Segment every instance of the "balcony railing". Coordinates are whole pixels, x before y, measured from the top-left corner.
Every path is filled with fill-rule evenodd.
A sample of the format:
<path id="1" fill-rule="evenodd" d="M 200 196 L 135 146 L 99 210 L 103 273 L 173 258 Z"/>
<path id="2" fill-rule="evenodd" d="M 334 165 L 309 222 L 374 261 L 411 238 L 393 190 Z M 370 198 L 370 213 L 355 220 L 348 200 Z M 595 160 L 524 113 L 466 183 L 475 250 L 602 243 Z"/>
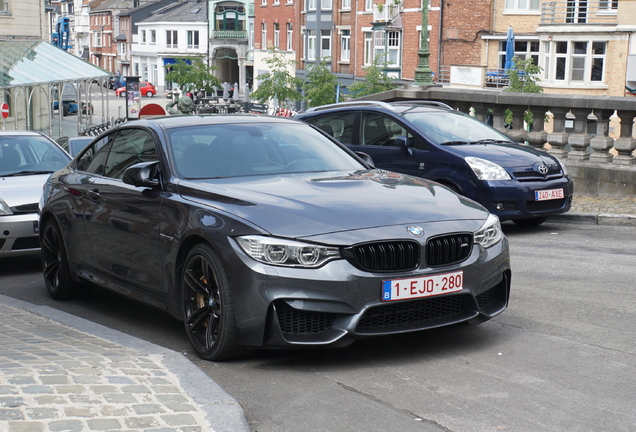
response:
<path id="1" fill-rule="evenodd" d="M 618 14 L 618 0 L 599 1 L 571 0 L 569 1 L 553 1 L 543 3 L 541 13 L 541 25 L 556 24 L 603 24 L 616 25 Z"/>
<path id="2" fill-rule="evenodd" d="M 401 2 L 396 2 L 392 0 L 387 0 L 386 3 L 376 4 L 373 5 L 373 22 L 389 22 L 399 14 L 401 10 Z"/>
<path id="3" fill-rule="evenodd" d="M 247 30 L 212 30 L 212 38 L 221 39 L 247 39 Z"/>

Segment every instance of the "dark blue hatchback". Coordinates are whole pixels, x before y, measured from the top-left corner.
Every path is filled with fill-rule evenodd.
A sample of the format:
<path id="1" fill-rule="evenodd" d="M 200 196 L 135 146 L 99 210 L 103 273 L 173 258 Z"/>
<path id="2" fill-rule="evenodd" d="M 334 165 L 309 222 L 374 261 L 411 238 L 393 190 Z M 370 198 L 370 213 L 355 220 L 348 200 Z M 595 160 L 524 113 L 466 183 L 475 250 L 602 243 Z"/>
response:
<path id="1" fill-rule="evenodd" d="M 538 225 L 550 216 L 566 212 L 571 208 L 573 184 L 559 160 L 546 152 L 516 142 L 509 137 L 475 118 L 452 109 L 445 104 L 429 101 L 381 102 L 367 101 L 363 102 L 349 102 L 313 108 L 296 117 L 319 128 L 354 150 L 369 154 L 378 168 L 414 175 L 436 181 L 467 197 L 477 201 L 502 220 L 511 220 L 520 225 Z"/>

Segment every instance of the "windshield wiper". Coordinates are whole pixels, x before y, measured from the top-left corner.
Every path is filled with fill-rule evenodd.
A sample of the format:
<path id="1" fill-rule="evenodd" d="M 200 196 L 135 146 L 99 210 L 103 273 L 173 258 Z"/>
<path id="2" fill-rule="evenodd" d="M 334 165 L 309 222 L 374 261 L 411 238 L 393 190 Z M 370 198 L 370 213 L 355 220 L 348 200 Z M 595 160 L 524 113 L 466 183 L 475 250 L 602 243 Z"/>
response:
<path id="1" fill-rule="evenodd" d="M 500 139 L 481 139 L 483 140 L 479 140 L 471 142 L 470 144 L 480 144 L 499 143 L 513 143 L 513 141 Z"/>
<path id="2" fill-rule="evenodd" d="M 55 171 L 48 171 L 22 171 L 14 173 L 4 174 L 0 175 L 0 176 L 4 177 L 19 176 L 33 175 L 42 174 L 50 174 L 54 172 Z"/>
<path id="3" fill-rule="evenodd" d="M 469 144 L 469 142 L 465 141 L 457 140 L 453 140 L 455 141 L 449 141 L 441 143 L 441 145 L 462 145 Z"/>

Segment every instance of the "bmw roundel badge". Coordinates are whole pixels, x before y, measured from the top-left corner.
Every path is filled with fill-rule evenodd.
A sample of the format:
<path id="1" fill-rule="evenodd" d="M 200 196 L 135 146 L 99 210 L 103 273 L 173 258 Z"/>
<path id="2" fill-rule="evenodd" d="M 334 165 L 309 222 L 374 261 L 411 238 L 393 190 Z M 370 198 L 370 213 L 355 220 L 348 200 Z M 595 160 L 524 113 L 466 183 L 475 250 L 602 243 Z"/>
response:
<path id="1" fill-rule="evenodd" d="M 407 229 L 408 233 L 416 237 L 421 237 L 424 235 L 424 231 L 421 227 L 417 226 L 408 226 Z"/>

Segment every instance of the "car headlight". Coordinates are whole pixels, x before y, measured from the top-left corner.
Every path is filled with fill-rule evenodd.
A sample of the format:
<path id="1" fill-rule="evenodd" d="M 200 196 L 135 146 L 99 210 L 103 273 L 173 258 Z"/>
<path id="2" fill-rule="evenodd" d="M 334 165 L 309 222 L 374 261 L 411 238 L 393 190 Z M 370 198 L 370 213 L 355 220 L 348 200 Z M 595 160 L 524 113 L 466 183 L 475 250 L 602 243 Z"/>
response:
<path id="1" fill-rule="evenodd" d="M 475 157 L 466 157 L 465 160 L 476 175 L 479 180 L 511 180 L 510 175 L 499 165 L 484 159 Z"/>
<path id="2" fill-rule="evenodd" d="M 561 170 L 563 171 L 563 175 L 566 176 L 568 175 L 568 173 L 565 165 L 561 160 L 557 158 L 557 161 L 560 166 Z"/>
<path id="3" fill-rule="evenodd" d="M 338 248 L 312 244 L 266 236 L 251 235 L 235 238 L 245 253 L 255 260 L 265 264 L 290 267 L 316 268 L 321 266 L 328 261 L 341 258 L 340 252 Z"/>
<path id="4" fill-rule="evenodd" d="M 0 215 L 9 215 L 13 214 L 13 213 L 8 205 L 1 199 L 0 200 Z"/>
<path id="5" fill-rule="evenodd" d="M 486 221 L 479 230 L 474 233 L 474 241 L 478 244 L 485 248 L 489 248 L 499 242 L 503 238 L 503 234 L 499 219 L 496 215 L 490 214 Z"/>

